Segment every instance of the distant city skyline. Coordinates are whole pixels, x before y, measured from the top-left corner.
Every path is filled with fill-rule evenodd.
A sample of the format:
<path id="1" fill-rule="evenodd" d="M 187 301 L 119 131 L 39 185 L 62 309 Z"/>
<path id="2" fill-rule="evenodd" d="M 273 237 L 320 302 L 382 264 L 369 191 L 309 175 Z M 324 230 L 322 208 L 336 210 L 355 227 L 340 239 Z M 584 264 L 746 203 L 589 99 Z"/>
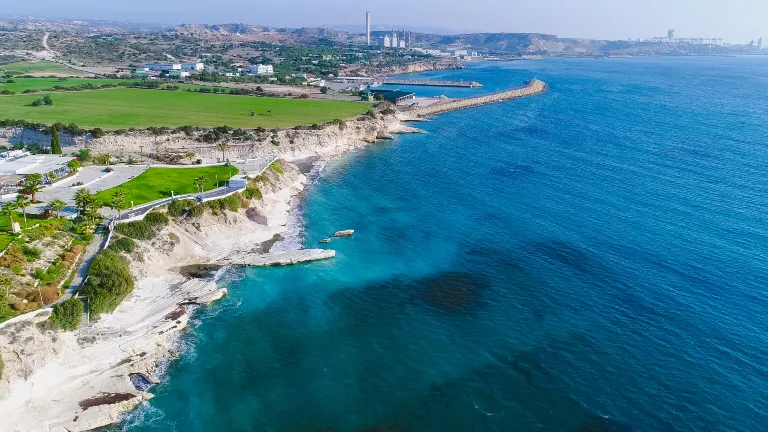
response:
<path id="1" fill-rule="evenodd" d="M 365 11 L 371 11 L 371 27 L 376 30 L 381 23 L 405 29 L 434 28 L 472 32 L 547 33 L 569 38 L 624 40 L 630 38 L 665 37 L 669 29 L 675 29 L 675 36 L 681 38 L 721 38 L 733 43 L 747 43 L 768 34 L 768 5 L 750 0 L 735 0 L 727 4 L 710 0 L 650 0 L 620 4 L 614 0 L 540 0 L 533 5 L 528 1 L 475 0 L 470 9 L 455 1 L 422 0 L 418 2 L 402 0 L 390 0 L 386 2 L 337 0 L 331 3 L 303 0 L 262 0 L 257 3 L 244 0 L 230 0 L 223 6 L 189 0 L 106 2 L 99 0 L 37 0 L 33 2 L 9 2 L 3 8 L 2 14 L 9 15 L 92 20 L 112 20 L 167 24 L 195 23 L 206 24 L 243 23 L 281 27 L 356 26 L 365 27 Z"/>

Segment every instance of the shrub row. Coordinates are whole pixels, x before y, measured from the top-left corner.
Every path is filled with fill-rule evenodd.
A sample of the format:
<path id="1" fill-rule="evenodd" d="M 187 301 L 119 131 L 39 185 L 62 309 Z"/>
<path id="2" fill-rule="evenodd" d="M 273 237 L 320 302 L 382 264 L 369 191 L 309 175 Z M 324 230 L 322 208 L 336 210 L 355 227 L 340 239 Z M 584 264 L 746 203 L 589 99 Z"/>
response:
<path id="1" fill-rule="evenodd" d="M 136 244 L 131 238 L 125 237 L 121 237 L 110 244 L 108 248 L 109 249 L 118 253 L 122 252 L 129 253 L 133 252 L 135 250 Z"/>
<path id="2" fill-rule="evenodd" d="M 213 200 L 206 203 L 204 205 L 211 209 L 215 215 L 224 210 L 228 210 L 232 212 L 236 212 L 242 208 L 246 208 L 250 206 L 250 201 L 247 206 L 246 203 L 247 199 L 243 197 L 239 192 L 217 200 Z"/>
<path id="3" fill-rule="evenodd" d="M 170 220 L 168 216 L 164 213 L 158 212 L 151 212 L 145 216 L 144 221 L 148 223 L 154 227 L 160 227 L 168 225 Z"/>
<path id="4" fill-rule="evenodd" d="M 128 264 L 124 258 L 113 250 L 105 249 L 94 258 L 88 271 L 88 278 L 80 292 L 87 298 L 91 316 L 96 317 L 103 313 L 108 313 L 114 311 L 128 294 L 134 290 L 134 281 L 130 273 Z"/>
<path id="5" fill-rule="evenodd" d="M 168 215 L 171 217 L 180 217 L 190 208 L 195 204 L 195 200 L 175 200 L 168 204 Z"/>
<path id="6" fill-rule="evenodd" d="M 118 224 L 115 228 L 116 232 L 130 238 L 138 240 L 152 240 L 155 236 L 155 229 L 153 225 L 143 220 L 142 220 Z"/>

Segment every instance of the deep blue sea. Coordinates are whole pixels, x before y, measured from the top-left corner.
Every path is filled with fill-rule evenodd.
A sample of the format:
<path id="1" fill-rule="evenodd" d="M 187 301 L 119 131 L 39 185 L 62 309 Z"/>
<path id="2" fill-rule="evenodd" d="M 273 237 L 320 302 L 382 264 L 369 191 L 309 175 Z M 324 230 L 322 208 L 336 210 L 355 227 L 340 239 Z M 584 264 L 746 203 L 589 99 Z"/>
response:
<path id="1" fill-rule="evenodd" d="M 295 267 L 230 271 L 222 280 L 231 293 L 225 300 L 195 313 L 196 324 L 182 337 L 183 357 L 170 364 L 153 400 L 129 416 L 118 429 L 134 431 L 305 431 L 309 432 L 410 431 L 768 431 L 768 57 L 721 58 L 581 59 L 472 64 L 468 70 L 421 74 L 426 77 L 480 81 L 484 89 L 416 89 L 426 95 L 466 96 L 506 89 L 536 77 L 549 83 L 549 90 L 540 96 L 441 115 L 418 125 L 427 132 L 380 143 L 328 163 L 304 199 L 300 238 L 310 247 L 335 230 L 356 229 L 355 237 L 332 242 L 339 255 L 333 260 Z"/>

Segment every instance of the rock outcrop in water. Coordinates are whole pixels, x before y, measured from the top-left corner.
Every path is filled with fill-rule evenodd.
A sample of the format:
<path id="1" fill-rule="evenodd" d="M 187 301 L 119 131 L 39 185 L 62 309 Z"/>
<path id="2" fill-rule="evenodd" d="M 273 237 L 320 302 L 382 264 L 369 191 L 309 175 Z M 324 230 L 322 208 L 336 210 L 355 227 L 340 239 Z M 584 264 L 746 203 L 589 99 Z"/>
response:
<path id="1" fill-rule="evenodd" d="M 303 250 L 258 254 L 254 253 L 250 254 L 240 254 L 217 261 L 215 264 L 237 266 L 253 266 L 257 267 L 276 266 L 284 266 L 293 265 L 306 262 L 329 259 L 335 257 L 336 253 L 334 250 L 320 249 L 303 249 Z"/>

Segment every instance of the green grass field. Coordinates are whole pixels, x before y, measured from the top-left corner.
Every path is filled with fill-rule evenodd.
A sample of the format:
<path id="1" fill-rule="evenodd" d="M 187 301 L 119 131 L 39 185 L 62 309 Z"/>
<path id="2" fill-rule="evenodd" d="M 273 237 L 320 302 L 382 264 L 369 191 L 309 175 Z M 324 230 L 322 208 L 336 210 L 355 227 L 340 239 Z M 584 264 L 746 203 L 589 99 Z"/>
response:
<path id="1" fill-rule="evenodd" d="M 287 127 L 325 123 L 334 119 L 347 119 L 364 113 L 370 108 L 370 104 L 344 101 L 308 100 L 267 98 L 119 88 L 103 90 L 51 94 L 55 105 L 34 107 L 32 103 L 39 95 L 18 95 L 0 96 L 0 118 L 17 119 L 50 124 L 55 122 L 74 123 L 84 128 L 100 127 L 107 130 L 135 127 L 142 128 L 153 126 L 227 126 L 245 128 L 263 127 L 268 128 Z M 250 115 L 251 111 L 256 112 L 255 116 Z M 267 114 L 272 109 L 272 115 Z"/>
<path id="2" fill-rule="evenodd" d="M 216 188 L 216 175 L 221 185 L 230 178 L 230 172 L 232 176 L 238 172 L 237 168 L 230 166 L 215 166 L 211 167 L 165 168 L 151 168 L 128 182 L 114 188 L 100 192 L 95 196 L 107 207 L 111 202 L 113 193 L 118 189 L 124 189 L 128 195 L 128 203 L 133 200 L 134 206 L 157 200 L 171 197 L 171 190 L 176 195 L 198 192 L 193 180 L 202 175 L 208 178 L 205 188 L 206 191 Z"/>
<path id="3" fill-rule="evenodd" d="M 0 69 L 8 72 L 23 73 L 43 72 L 60 73 L 78 73 L 78 71 L 57 63 L 46 61 L 35 61 L 33 62 L 25 61 L 23 62 L 17 62 L 4 65 L 0 65 Z"/>

